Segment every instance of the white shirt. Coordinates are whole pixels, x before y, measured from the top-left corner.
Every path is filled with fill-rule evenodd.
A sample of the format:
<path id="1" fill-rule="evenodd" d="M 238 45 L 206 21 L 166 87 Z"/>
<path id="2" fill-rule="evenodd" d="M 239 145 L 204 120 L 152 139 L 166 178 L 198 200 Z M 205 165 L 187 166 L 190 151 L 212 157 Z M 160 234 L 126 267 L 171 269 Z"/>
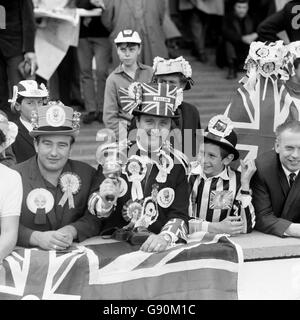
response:
<path id="1" fill-rule="evenodd" d="M 33 130 L 33 128 L 31 124 L 32 123 L 30 123 L 27 121 L 26 121 L 20 117 L 20 121 L 25 127 L 29 132 Z"/>
<path id="2" fill-rule="evenodd" d="M 298 170 L 294 172 L 292 172 L 287 169 L 282 165 L 283 170 L 286 176 L 288 182 L 288 184 L 290 180 L 288 179 L 290 179 L 289 175 L 292 173 L 295 173 L 296 174 L 295 178 L 295 180 L 300 170 Z"/>
<path id="3" fill-rule="evenodd" d="M 23 189 L 22 180 L 20 175 L 17 171 L 13 170 L 2 164 L 0 164 L 0 218 L 4 217 L 13 216 L 20 216 L 22 200 L 23 196 Z"/>

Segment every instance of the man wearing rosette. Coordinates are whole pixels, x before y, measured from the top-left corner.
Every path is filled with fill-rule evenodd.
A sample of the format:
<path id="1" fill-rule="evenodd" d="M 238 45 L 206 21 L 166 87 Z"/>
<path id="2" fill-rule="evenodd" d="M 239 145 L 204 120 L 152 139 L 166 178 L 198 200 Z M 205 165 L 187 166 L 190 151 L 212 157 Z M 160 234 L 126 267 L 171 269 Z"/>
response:
<path id="1" fill-rule="evenodd" d="M 46 106 L 42 106 L 35 111 L 32 116 L 32 123 L 33 129 L 29 134 L 34 137 L 34 144 L 37 155 L 18 165 L 14 168 L 21 174 L 23 185 L 23 197 L 18 238 L 18 245 L 26 247 L 30 246 L 37 247 L 47 250 L 65 250 L 75 241 L 80 241 L 98 234 L 100 230 L 100 223 L 98 219 L 90 214 L 86 209 L 92 178 L 95 174 L 95 169 L 87 164 L 69 159 L 71 149 L 79 130 L 80 115 L 71 108 L 55 102 L 50 102 Z"/>
<path id="2" fill-rule="evenodd" d="M 89 201 L 89 211 L 98 216 L 102 223 L 101 235 L 109 235 L 114 238 L 126 240 L 134 244 L 141 244 L 141 250 L 148 252 L 158 252 L 179 241 L 185 241 L 187 232 L 188 208 L 188 186 L 186 172 L 186 158 L 182 153 L 172 147 L 169 139 L 172 119 L 174 119 L 176 109 L 181 102 L 182 96 L 181 89 L 167 84 L 156 84 L 134 83 L 127 89 L 120 89 L 120 100 L 124 111 L 133 114 L 136 119 L 136 141 L 132 143 L 122 141 L 116 149 L 118 154 L 113 161 L 114 149 L 113 144 L 101 145 L 96 153 L 99 165 L 95 182 L 95 191 Z M 116 167 L 119 165 L 119 172 L 115 171 L 115 176 L 110 175 L 114 162 Z M 120 146 L 123 142 L 123 151 Z"/>

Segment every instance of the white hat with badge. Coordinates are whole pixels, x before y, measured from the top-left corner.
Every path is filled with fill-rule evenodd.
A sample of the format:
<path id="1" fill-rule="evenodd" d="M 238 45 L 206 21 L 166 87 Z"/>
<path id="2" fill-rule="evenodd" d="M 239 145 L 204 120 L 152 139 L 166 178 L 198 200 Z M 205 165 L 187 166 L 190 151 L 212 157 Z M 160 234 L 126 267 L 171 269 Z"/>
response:
<path id="1" fill-rule="evenodd" d="M 115 40 L 114 39 L 115 44 L 124 43 L 132 43 L 141 44 L 142 40 L 141 40 L 140 36 L 137 31 L 132 30 L 128 29 L 129 30 L 124 30 L 120 31 Z"/>

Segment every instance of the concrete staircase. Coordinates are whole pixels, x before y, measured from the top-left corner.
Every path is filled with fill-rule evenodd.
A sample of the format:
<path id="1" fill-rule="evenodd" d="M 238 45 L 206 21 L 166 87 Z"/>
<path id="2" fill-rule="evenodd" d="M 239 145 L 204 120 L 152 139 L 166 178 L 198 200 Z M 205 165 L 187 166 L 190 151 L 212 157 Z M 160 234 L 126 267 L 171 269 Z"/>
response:
<path id="1" fill-rule="evenodd" d="M 216 67 L 214 61 L 214 56 L 212 52 L 209 56 L 209 61 L 207 64 L 203 64 L 195 60 L 195 58 L 189 55 L 188 52 L 183 50 L 181 53 L 191 64 L 193 71 L 193 75 L 194 85 L 190 91 L 184 92 L 184 100 L 196 106 L 200 114 L 202 128 L 206 127 L 209 120 L 212 116 L 224 112 L 230 100 L 232 94 L 236 89 L 238 85 L 238 80 L 227 80 L 226 77 L 227 70 Z M 74 145 L 71 158 L 83 161 L 95 166 L 97 166 L 95 155 L 98 144 L 95 139 L 98 130 L 104 127 L 103 125 L 95 122 L 88 125 L 82 124 L 81 127 L 80 133 Z M 241 78 L 242 74 L 239 74 L 239 78 Z"/>

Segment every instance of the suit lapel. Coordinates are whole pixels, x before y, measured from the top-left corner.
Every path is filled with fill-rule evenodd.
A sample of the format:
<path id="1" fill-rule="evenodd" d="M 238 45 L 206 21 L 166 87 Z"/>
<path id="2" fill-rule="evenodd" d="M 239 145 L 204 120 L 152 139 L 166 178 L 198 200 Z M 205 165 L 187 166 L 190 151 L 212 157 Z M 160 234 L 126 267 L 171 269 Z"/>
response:
<path id="1" fill-rule="evenodd" d="M 299 197 L 300 179 L 300 174 L 298 174 L 293 185 L 288 194 L 282 213 L 282 218 L 292 221 L 294 220 L 296 215 L 300 216 L 299 215 L 299 214 L 294 212 L 293 210 L 290 210 L 291 206 L 293 205 L 295 201 L 299 201 Z"/>
<path id="2" fill-rule="evenodd" d="M 21 119 L 17 119 L 16 123 L 18 127 L 18 134 L 20 134 L 23 138 L 25 140 L 31 145 L 33 145 L 33 139 L 29 134 L 29 133 L 27 129 L 20 120 Z"/>

